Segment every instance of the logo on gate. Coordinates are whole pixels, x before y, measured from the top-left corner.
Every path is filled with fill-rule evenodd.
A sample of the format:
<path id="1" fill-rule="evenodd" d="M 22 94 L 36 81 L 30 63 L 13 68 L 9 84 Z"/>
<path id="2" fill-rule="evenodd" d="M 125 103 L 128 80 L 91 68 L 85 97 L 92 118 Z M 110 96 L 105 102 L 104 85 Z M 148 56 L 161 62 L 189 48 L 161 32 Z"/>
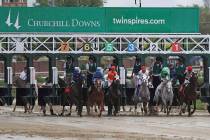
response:
<path id="1" fill-rule="evenodd" d="M 15 22 L 16 23 L 12 23 L 11 18 L 11 10 L 9 10 L 8 16 L 5 22 L 9 28 L 12 24 L 14 24 L 14 28 L 15 26 L 16 30 L 20 30 L 18 29 L 22 27 L 19 25 L 19 11 L 16 18 Z"/>

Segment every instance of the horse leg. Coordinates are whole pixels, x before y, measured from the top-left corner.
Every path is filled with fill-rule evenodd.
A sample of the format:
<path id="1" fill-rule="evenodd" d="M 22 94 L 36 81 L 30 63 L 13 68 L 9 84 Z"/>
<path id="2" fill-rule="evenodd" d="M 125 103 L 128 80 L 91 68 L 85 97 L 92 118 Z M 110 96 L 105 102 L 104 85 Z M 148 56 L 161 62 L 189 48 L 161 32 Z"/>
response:
<path id="1" fill-rule="evenodd" d="M 46 116 L 46 105 L 42 105 L 44 106 L 41 106 L 41 108 L 43 111 L 43 115 Z"/>
<path id="2" fill-rule="evenodd" d="M 100 106 L 100 110 L 99 117 L 101 117 L 102 113 L 103 110 L 104 112 L 104 105 L 103 100 L 102 100 L 99 106 Z"/>
<path id="3" fill-rule="evenodd" d="M 169 106 L 170 105 L 166 104 L 167 115 L 168 117 L 170 112 L 169 111 Z"/>
<path id="4" fill-rule="evenodd" d="M 134 107 L 134 111 L 136 115 L 137 113 L 137 102 Z"/>
<path id="5" fill-rule="evenodd" d="M 70 111 L 67 115 L 67 116 L 71 116 L 72 108 L 73 105 L 70 103 L 69 102 Z"/>
<path id="6" fill-rule="evenodd" d="M 53 110 L 53 108 L 52 103 L 49 103 L 50 111 L 51 115 L 56 115 Z"/>
<path id="7" fill-rule="evenodd" d="M 194 105 L 193 112 L 192 110 L 191 115 L 195 112 L 196 108 L 196 100 L 191 101 L 193 102 L 193 107 Z"/>
<path id="8" fill-rule="evenodd" d="M 64 115 L 65 105 L 63 105 L 61 114 L 59 115 L 62 116 Z"/>
<path id="9" fill-rule="evenodd" d="M 108 108 L 108 116 L 111 116 L 112 115 L 112 111 L 113 107 L 111 103 L 109 103 Z"/>
<path id="10" fill-rule="evenodd" d="M 118 107 L 115 103 L 114 108 L 114 115 L 115 117 L 118 111 Z"/>
<path id="11" fill-rule="evenodd" d="M 130 106 L 129 112 L 133 111 L 132 110 L 132 107 Z"/>
<path id="12" fill-rule="evenodd" d="M 143 102 L 144 113 L 146 116 L 147 112 L 147 102 Z"/>
<path id="13" fill-rule="evenodd" d="M 90 101 L 88 101 L 87 104 L 86 109 L 87 107 L 87 115 L 90 115 Z"/>
<path id="14" fill-rule="evenodd" d="M 15 112 L 16 108 L 16 103 L 13 109 L 13 112 Z"/>
<path id="15" fill-rule="evenodd" d="M 190 102 L 187 102 L 188 112 L 188 117 L 192 116 L 191 115 L 191 107 Z"/>
<path id="16" fill-rule="evenodd" d="M 78 114 L 81 118 L 82 116 L 82 111 L 83 105 L 81 100 L 79 98 L 78 105 Z"/>
<path id="17" fill-rule="evenodd" d="M 94 106 L 94 110 L 97 114 L 97 104 L 95 104 Z"/>

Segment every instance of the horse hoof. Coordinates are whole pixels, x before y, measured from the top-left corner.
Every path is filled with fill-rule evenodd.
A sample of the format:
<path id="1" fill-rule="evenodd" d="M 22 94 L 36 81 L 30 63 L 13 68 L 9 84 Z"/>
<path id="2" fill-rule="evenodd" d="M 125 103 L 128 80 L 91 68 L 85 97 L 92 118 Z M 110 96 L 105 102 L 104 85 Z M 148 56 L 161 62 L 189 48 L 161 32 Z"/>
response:
<path id="1" fill-rule="evenodd" d="M 67 115 L 67 116 L 71 116 L 71 113 L 70 113 L 68 114 Z"/>
<path id="2" fill-rule="evenodd" d="M 46 112 L 43 111 L 43 115 L 46 116 Z"/>
<path id="3" fill-rule="evenodd" d="M 112 116 L 112 114 L 110 113 L 108 113 L 107 116 Z"/>
<path id="4" fill-rule="evenodd" d="M 58 115 L 60 116 L 64 116 L 64 114 L 62 113 L 60 114 Z"/>

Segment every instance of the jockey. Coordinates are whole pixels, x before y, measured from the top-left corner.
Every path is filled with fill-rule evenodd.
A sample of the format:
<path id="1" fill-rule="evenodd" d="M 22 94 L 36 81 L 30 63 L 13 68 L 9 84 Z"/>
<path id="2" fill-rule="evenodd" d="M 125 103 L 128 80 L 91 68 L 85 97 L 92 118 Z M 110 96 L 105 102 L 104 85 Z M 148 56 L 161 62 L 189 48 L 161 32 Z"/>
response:
<path id="1" fill-rule="evenodd" d="M 108 83 L 108 87 L 110 87 L 110 86 L 114 80 L 120 79 L 119 78 L 118 73 L 116 71 L 116 67 L 114 66 L 113 65 L 108 73 L 108 78 L 107 76 Z"/>
<path id="2" fill-rule="evenodd" d="M 134 64 L 132 73 L 131 77 L 133 78 L 134 76 L 135 84 L 138 83 L 138 79 L 137 75 L 138 75 L 141 69 L 141 63 L 140 58 L 136 58 L 135 64 Z M 135 87 L 137 86 L 136 84 Z"/>
<path id="3" fill-rule="evenodd" d="M 190 83 L 190 78 L 191 78 L 193 74 L 193 70 L 192 66 L 188 66 L 187 69 L 187 71 L 185 73 L 185 79 L 184 84 L 185 86 Z"/>
<path id="4" fill-rule="evenodd" d="M 97 68 L 96 61 L 95 63 L 94 57 L 89 56 L 91 57 L 89 57 L 89 61 L 86 65 L 87 75 L 87 87 L 89 88 L 93 83 L 91 82 L 93 82 L 92 78 L 93 80 L 93 75 L 95 72 Z"/>
<path id="5" fill-rule="evenodd" d="M 104 80 L 103 73 L 102 73 L 100 68 L 97 68 L 96 71 L 93 76 L 93 84 L 94 82 L 94 85 L 96 80 L 100 80 L 101 81 L 101 85 L 102 84 Z"/>
<path id="6" fill-rule="evenodd" d="M 164 67 L 161 72 L 161 81 L 165 82 L 166 81 L 170 80 L 170 69 L 168 67 Z"/>
<path id="7" fill-rule="evenodd" d="M 74 71 L 74 67 L 72 58 L 70 57 L 68 57 L 66 62 L 64 64 L 65 76 L 65 80 L 66 78 L 67 83 L 71 83 L 72 81 L 72 75 Z"/>
<path id="8" fill-rule="evenodd" d="M 162 67 L 162 61 L 161 57 L 156 57 L 156 60 L 152 68 L 152 80 L 153 78 L 152 83 L 153 87 L 154 85 L 154 89 L 155 91 L 157 87 L 161 82 L 161 77 L 160 76 L 163 65 Z M 152 94 L 154 94 L 153 92 Z"/>
<path id="9" fill-rule="evenodd" d="M 27 69 L 26 66 L 20 74 L 19 78 L 25 81 L 27 80 Z"/>
<path id="10" fill-rule="evenodd" d="M 176 67 L 176 77 L 180 85 L 184 83 L 185 77 L 184 73 L 185 73 L 186 68 L 183 63 L 181 59 L 179 59 L 177 64 Z"/>
<path id="11" fill-rule="evenodd" d="M 182 83 L 180 89 L 179 90 L 180 92 L 184 92 L 185 87 L 190 83 L 190 78 L 192 77 L 193 73 L 193 71 L 192 66 L 188 66 L 186 72 L 184 74 L 185 76 L 184 83 Z"/>
<path id="12" fill-rule="evenodd" d="M 73 81 L 76 82 L 83 78 L 80 72 L 80 70 L 75 68 L 74 72 L 73 73 Z"/>
<path id="13" fill-rule="evenodd" d="M 169 81 L 167 80 L 170 80 L 170 69 L 167 67 L 163 67 L 163 69 L 161 71 L 161 81 L 160 85 L 158 89 L 160 90 L 162 90 L 163 84 L 165 84 Z M 161 92 L 162 92 L 163 91 L 161 91 Z"/>
<path id="14" fill-rule="evenodd" d="M 143 80 L 144 80 L 148 81 L 149 77 L 149 75 L 147 71 L 145 66 L 142 66 L 141 69 L 138 74 L 137 77 L 139 80 L 138 79 L 138 84 L 136 84 L 137 86 L 141 85 L 142 81 Z"/>

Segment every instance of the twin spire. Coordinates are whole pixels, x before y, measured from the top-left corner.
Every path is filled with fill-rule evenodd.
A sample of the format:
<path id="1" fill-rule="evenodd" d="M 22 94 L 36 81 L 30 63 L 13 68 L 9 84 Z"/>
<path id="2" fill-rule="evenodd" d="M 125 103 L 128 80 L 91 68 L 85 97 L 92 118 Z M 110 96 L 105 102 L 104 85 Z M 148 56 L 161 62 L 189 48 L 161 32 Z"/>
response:
<path id="1" fill-rule="evenodd" d="M 18 31 L 21 26 L 19 24 L 19 12 L 18 12 L 15 23 L 14 22 L 14 26 Z M 10 27 L 13 23 L 11 21 L 11 11 L 10 9 L 6 22 L 5 23 Z"/>

